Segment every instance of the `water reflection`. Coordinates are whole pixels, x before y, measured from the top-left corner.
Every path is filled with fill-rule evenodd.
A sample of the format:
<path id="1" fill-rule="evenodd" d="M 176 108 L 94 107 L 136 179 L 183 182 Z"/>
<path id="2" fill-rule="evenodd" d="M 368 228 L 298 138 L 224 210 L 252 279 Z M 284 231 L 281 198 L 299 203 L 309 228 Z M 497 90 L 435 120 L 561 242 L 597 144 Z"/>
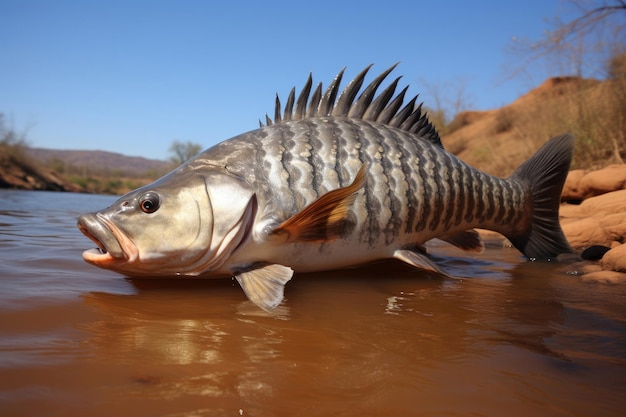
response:
<path id="1" fill-rule="evenodd" d="M 492 346 L 505 342 L 541 353 L 553 354 L 544 341 L 553 331 L 547 323 L 558 323 L 562 316 L 562 307 L 556 302 L 546 309 L 535 310 L 531 291 L 526 306 L 524 300 L 517 306 L 516 291 L 528 291 L 506 273 L 489 280 L 449 280 L 427 275 L 396 264 L 383 264 L 361 269 L 295 276 L 288 290 L 289 309 L 274 318 L 246 301 L 239 289 L 228 282 L 206 283 L 138 282 L 135 295 L 92 293 L 83 298 L 88 305 L 102 313 L 103 319 L 92 323 L 87 328 L 95 357 L 108 363 L 134 364 L 135 372 L 127 377 L 141 385 L 154 386 L 154 395 L 177 399 L 191 395 L 245 400 L 245 404 L 268 404 L 280 398 L 290 410 L 299 402 L 287 398 L 302 398 L 304 385 L 310 399 L 335 398 L 345 400 L 368 397 L 371 406 L 396 402 L 409 406 L 410 393 L 427 386 L 439 386 L 445 382 L 430 374 L 445 362 L 470 367 L 475 359 L 489 357 Z M 181 374 L 172 374 L 171 367 L 186 370 Z M 521 313 L 527 306 L 530 310 L 528 317 Z"/>
<path id="2" fill-rule="evenodd" d="M 382 263 L 359 269 L 305 275 L 297 274 L 287 286 L 285 308 L 270 316 L 249 303 L 235 281 L 131 281 L 85 264 L 79 256 L 87 243 L 75 226 L 76 214 L 105 206 L 105 197 L 11 192 L 0 203 L 0 415 L 41 415 L 47 413 L 66 416 L 157 415 L 170 417 L 242 415 L 373 416 L 406 415 L 525 415 L 620 416 L 626 408 L 623 392 L 626 388 L 626 287 L 588 283 L 569 273 L 570 265 L 526 263 L 514 249 L 489 248 L 485 254 L 476 258 L 436 242 L 429 245 L 442 268 L 461 279 L 444 279 L 395 263 Z"/>

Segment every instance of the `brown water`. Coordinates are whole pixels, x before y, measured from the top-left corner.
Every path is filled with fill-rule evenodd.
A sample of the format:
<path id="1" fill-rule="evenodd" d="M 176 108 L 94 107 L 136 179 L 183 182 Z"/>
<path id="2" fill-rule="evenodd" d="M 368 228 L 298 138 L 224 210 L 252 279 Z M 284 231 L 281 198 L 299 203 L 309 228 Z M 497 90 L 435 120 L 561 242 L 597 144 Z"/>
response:
<path id="1" fill-rule="evenodd" d="M 390 262 L 359 269 L 318 274 L 296 275 L 286 288 L 287 302 L 274 318 L 250 304 L 233 280 L 199 281 L 132 281 L 82 262 L 80 252 L 93 244 L 75 228 L 75 218 L 81 213 L 101 208 L 113 202 L 113 197 L 59 193 L 0 191 L 0 416 L 474 416 L 626 416 L 626 286 L 586 283 L 573 273 L 581 265 L 526 263 L 514 249 L 488 249 L 485 254 L 474 258 L 442 243 L 430 246 L 440 266 L 463 280 L 443 279 Z"/>

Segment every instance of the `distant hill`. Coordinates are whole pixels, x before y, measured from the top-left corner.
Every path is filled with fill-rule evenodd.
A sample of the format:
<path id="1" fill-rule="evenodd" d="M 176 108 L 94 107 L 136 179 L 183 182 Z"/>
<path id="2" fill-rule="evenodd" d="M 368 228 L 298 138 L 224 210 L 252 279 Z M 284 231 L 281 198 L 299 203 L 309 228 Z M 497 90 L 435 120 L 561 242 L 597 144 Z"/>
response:
<path id="1" fill-rule="evenodd" d="M 573 169 L 596 169 L 610 164 L 623 163 L 626 158 L 626 77 L 601 81 L 569 77 L 553 77 L 513 102 L 493 110 L 460 112 L 446 128 L 442 138 L 445 149 L 471 165 L 491 174 L 505 177 L 538 149 L 549 137 L 566 132 L 572 133 L 576 139 Z M 75 190 L 77 186 L 80 191 L 115 194 L 120 194 L 154 181 L 175 167 L 169 162 L 102 151 L 58 150 L 35 148 L 13 149 L 0 143 L 0 188 L 15 188 L 61 190 Z"/>
<path id="2" fill-rule="evenodd" d="M 87 150 L 59 150 L 40 148 L 27 148 L 26 152 L 32 158 L 50 166 L 62 164 L 66 167 L 71 167 L 74 169 L 87 168 L 91 171 L 101 173 L 120 173 L 125 176 L 136 177 L 147 177 L 159 176 L 167 172 L 173 168 L 172 163 L 160 160 L 156 160 L 133 156 L 128 156 L 118 153 L 95 150 L 91 151 Z"/>

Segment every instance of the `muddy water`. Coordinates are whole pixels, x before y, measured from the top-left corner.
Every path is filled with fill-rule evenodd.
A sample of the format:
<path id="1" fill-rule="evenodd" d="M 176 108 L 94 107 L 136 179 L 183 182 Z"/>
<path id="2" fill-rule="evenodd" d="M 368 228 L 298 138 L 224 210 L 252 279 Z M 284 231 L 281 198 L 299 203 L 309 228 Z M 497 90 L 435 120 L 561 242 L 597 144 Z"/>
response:
<path id="1" fill-rule="evenodd" d="M 471 257 L 440 242 L 430 246 L 440 266 L 463 280 L 446 280 L 391 262 L 359 269 L 319 274 L 296 275 L 286 288 L 287 302 L 273 318 L 252 306 L 234 281 L 133 281 L 83 263 L 79 253 L 91 244 L 74 226 L 78 214 L 111 204 L 113 197 L 39 192 L 0 191 L 0 416 L 444 416 L 624 416 L 626 404 L 626 286 L 585 283 L 574 274 L 577 264 L 528 264 L 512 249 L 489 248 L 481 257 Z"/>

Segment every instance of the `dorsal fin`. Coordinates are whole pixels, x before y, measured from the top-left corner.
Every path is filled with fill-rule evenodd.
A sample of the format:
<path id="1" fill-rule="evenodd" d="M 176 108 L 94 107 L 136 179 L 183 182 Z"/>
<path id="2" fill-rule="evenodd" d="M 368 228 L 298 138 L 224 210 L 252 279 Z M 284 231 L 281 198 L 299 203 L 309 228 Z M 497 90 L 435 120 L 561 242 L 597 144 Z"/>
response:
<path id="1" fill-rule="evenodd" d="M 362 71 L 338 94 L 345 67 L 340 71 L 322 95 L 322 83 L 318 84 L 309 100 L 313 81 L 311 74 L 297 99 L 295 95 L 295 88 L 290 91 L 284 110 L 281 110 L 281 104 L 277 95 L 273 120 L 266 114 L 266 125 L 278 124 L 283 122 L 323 116 L 346 117 L 373 121 L 413 133 L 420 138 L 426 140 L 435 145 L 443 148 L 438 132 L 422 111 L 422 104 L 416 105 L 418 96 L 413 97 L 407 104 L 403 106 L 404 100 L 408 87 L 403 88 L 398 94 L 394 96 L 400 77 L 397 78 L 376 97 L 377 89 L 398 64 L 394 64 L 378 76 L 362 90 L 361 94 L 357 97 L 367 74 L 372 65 L 368 66 Z M 260 127 L 264 126 L 263 122 L 259 121 Z"/>

